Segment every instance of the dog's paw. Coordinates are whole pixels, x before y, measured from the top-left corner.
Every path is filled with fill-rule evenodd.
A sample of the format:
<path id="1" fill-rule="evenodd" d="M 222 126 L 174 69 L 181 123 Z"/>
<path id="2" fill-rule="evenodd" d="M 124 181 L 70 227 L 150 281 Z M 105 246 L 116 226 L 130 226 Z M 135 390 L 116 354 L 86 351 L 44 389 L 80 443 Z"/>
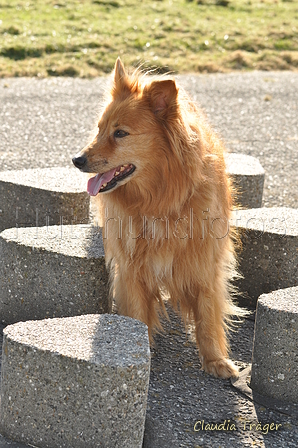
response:
<path id="1" fill-rule="evenodd" d="M 213 361 L 203 360 L 203 369 L 208 373 L 218 378 L 224 378 L 226 379 L 232 377 L 237 377 L 239 376 L 239 372 L 237 366 L 230 360 L 226 358 L 225 358 Z"/>

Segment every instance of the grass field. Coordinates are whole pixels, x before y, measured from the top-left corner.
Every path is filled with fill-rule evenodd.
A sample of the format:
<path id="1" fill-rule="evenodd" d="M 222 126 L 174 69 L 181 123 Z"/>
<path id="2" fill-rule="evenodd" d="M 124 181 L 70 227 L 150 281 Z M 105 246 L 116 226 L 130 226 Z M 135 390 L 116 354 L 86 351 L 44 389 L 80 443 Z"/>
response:
<path id="1" fill-rule="evenodd" d="M 276 70 L 285 69 L 298 70 L 298 0 L 157 0 L 0 0 L 0 76 L 70 76 L 93 77 L 110 72 L 118 55 L 122 57 L 126 64 L 137 65 L 141 63 L 146 67 L 157 67 L 163 70 L 182 73 L 189 72 L 222 72 L 230 70 L 271 69 Z"/>

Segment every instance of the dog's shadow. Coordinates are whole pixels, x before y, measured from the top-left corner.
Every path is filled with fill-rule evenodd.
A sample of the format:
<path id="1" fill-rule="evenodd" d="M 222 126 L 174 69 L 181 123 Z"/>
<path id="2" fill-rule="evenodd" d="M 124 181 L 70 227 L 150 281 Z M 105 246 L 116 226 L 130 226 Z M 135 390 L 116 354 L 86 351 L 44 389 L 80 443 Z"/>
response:
<path id="1" fill-rule="evenodd" d="M 180 446 L 178 441 L 191 444 L 198 442 L 198 434 L 194 430 L 194 425 L 197 420 L 220 422 L 233 418 L 236 414 L 235 410 L 239 407 L 238 398 L 229 381 L 215 378 L 207 374 L 202 370 L 198 350 L 194 341 L 194 335 L 191 327 L 185 328 L 184 324 L 167 302 L 166 307 L 169 319 L 163 319 L 163 332 L 155 336 L 154 344 L 151 348 L 151 369 L 144 444 L 144 448 L 155 447 L 176 447 Z M 245 368 L 251 359 L 254 322 L 250 319 L 245 319 L 230 333 L 231 357 L 240 368 Z M 216 433 L 211 436 L 216 439 Z"/>
<path id="2" fill-rule="evenodd" d="M 97 225 L 93 224 L 85 224 L 87 225 L 82 225 L 82 229 L 84 233 L 85 249 L 87 257 L 91 259 L 96 258 L 104 257 L 104 248 L 102 232 L 102 228 Z"/>

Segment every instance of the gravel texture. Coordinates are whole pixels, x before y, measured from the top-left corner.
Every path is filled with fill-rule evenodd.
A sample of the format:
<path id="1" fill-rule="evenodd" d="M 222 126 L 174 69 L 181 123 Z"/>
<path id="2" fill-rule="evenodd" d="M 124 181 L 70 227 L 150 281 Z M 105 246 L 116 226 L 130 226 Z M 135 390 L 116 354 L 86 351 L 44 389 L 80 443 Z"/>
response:
<path id="1" fill-rule="evenodd" d="M 200 364 L 195 346 L 189 339 L 179 321 L 170 313 L 171 321 L 164 324 L 165 332 L 156 337 L 152 354 L 145 437 L 146 448 L 241 448 L 245 447 L 276 448 L 296 448 L 298 439 L 298 423 L 295 417 L 288 416 L 253 402 L 233 388 L 229 381 L 214 379 L 200 370 Z M 298 73 L 254 72 L 223 75 L 180 76 L 180 81 L 204 109 L 210 121 L 225 140 L 227 146 L 231 152 L 257 157 L 266 172 L 263 204 L 270 207 L 279 206 L 298 208 L 298 180 L 297 176 L 298 118 Z M 70 166 L 72 157 L 86 144 L 92 127 L 96 125 L 96 116 L 107 79 L 84 80 L 56 78 L 43 80 L 14 78 L 0 81 L 0 170 L 61 166 Z M 237 331 L 231 334 L 232 356 L 243 369 L 250 363 L 254 328 L 254 319 L 245 319 Z M 237 422 L 237 431 L 213 430 L 194 431 L 194 424 L 199 420 L 206 422 L 221 423 L 228 420 Z M 266 432 L 244 422 L 283 424 L 279 429 Z M 10 442 L 0 437 L 0 448 L 8 447 Z M 21 444 L 11 446 L 21 448 Z"/>
<path id="2" fill-rule="evenodd" d="M 148 402 L 148 415 L 152 418 L 158 418 L 158 424 L 157 429 L 163 428 L 165 440 L 169 440 L 167 431 L 173 432 L 172 447 L 195 448 L 239 448 L 246 447 L 279 448 L 283 447 L 290 448 L 297 446 L 298 434 L 297 416 L 291 417 L 275 411 L 270 408 L 252 401 L 231 386 L 230 381 L 213 378 L 202 371 L 196 348 L 190 341 L 178 320 L 170 313 L 171 321 L 165 324 L 165 333 L 157 337 L 152 351 L 150 384 Z M 254 320 L 246 319 L 236 331 L 231 334 L 231 343 L 232 357 L 241 369 L 246 368 L 251 361 L 252 342 L 254 327 Z M 207 424 L 225 423 L 235 423 L 235 430 L 214 430 L 202 429 L 200 425 L 195 426 L 201 431 L 194 431 L 194 426 L 198 420 Z M 273 422 L 280 426 L 266 433 L 255 426 L 259 422 L 262 426 Z M 163 448 L 163 443 L 148 445 L 154 448 Z"/>
<path id="3" fill-rule="evenodd" d="M 22 227 L 52 225 L 79 223 L 88 223 L 89 219 L 90 198 L 86 190 L 87 180 L 87 176 L 72 168 L 36 168 L 38 169 L 20 170 L 0 171 L 0 195 L 1 199 L 0 220 L 0 230 L 12 227 Z"/>
<path id="4" fill-rule="evenodd" d="M 232 181 L 234 188 L 236 188 L 236 195 L 235 200 L 236 204 L 236 208 L 255 208 L 263 206 L 262 205 L 265 172 L 258 159 L 254 157 L 243 154 L 228 153 L 226 157 L 226 163 L 227 171 Z"/>
<path id="5" fill-rule="evenodd" d="M 68 225 L 43 227 L 19 228 L 6 229 L 0 235 L 0 318 L 2 323 L 9 324 L 21 321 L 51 317 L 57 317 L 74 316 L 80 314 L 111 312 L 112 304 L 109 295 L 108 275 L 105 266 L 105 262 L 102 237 L 98 228 L 80 224 L 75 226 Z"/>
<path id="6" fill-rule="evenodd" d="M 256 317 L 252 361 L 251 384 L 252 388 L 261 393 L 268 396 L 281 399 L 285 401 L 290 401 L 298 404 L 298 359 L 297 355 L 298 341 L 298 287 L 293 287 L 261 295 L 257 304 Z"/>
<path id="7" fill-rule="evenodd" d="M 150 368 L 150 353 L 147 325 L 127 317 L 111 315 L 89 315 L 69 318 L 22 322 L 7 327 L 4 331 L 1 399 L 1 430 L 4 434 L 22 442 L 27 442 L 42 448 L 83 448 L 87 447 L 124 448 L 142 448 Z"/>
<path id="8" fill-rule="evenodd" d="M 239 257 L 239 270 L 243 277 L 236 283 L 242 293 L 241 302 L 245 305 L 255 308 L 258 298 L 262 293 L 266 293 L 281 288 L 285 288 L 298 285 L 298 210 L 294 209 L 279 207 L 273 207 L 271 208 L 263 208 L 235 211 L 231 223 L 234 223 L 240 232 L 242 245 Z"/>

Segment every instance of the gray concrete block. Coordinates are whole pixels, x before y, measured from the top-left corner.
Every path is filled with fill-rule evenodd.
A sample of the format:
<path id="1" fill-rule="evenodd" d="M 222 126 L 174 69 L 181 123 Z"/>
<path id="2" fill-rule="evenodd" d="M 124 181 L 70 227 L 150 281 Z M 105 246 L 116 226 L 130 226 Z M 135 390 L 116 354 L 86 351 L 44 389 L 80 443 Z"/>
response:
<path id="1" fill-rule="evenodd" d="M 54 225 L 59 225 L 63 219 L 63 224 L 89 223 L 89 213 L 90 199 L 86 190 L 87 180 L 86 174 L 80 173 L 73 168 L 62 168 L 50 168 L 0 172 L 0 231 L 6 228 Z"/>
<path id="2" fill-rule="evenodd" d="M 109 295 L 108 276 L 105 266 L 105 262 L 102 238 L 100 229 L 87 225 L 77 225 L 75 226 L 56 226 L 33 228 L 6 229 L 0 235 L 0 322 L 7 324 L 34 319 L 43 319 L 49 317 L 62 317 L 82 314 L 111 312 L 112 303 Z"/>
<path id="3" fill-rule="evenodd" d="M 263 395 L 284 400 L 288 400 L 298 404 L 298 360 L 297 356 L 298 338 L 298 287 L 292 287 L 261 295 L 258 301 L 257 306 L 252 362 L 251 385 L 252 389 Z"/>
<path id="4" fill-rule="evenodd" d="M 241 208 L 256 208 L 261 207 L 262 202 L 265 172 L 262 166 L 257 158 L 248 155 L 232 153 L 228 153 L 225 158 L 226 162 L 227 171 L 236 189 L 237 193 L 235 199 L 236 204 Z"/>
<path id="5" fill-rule="evenodd" d="M 238 228 L 240 234 L 242 245 L 238 255 L 239 261 L 239 270 L 244 278 L 237 281 L 236 283 L 242 294 L 239 298 L 239 302 L 247 306 L 255 307 L 259 296 L 264 293 L 268 293 L 275 290 L 294 286 L 298 286 L 298 210 L 294 209 L 276 207 L 234 211 L 233 218 L 230 223 Z"/>
<path id="6" fill-rule="evenodd" d="M 4 331 L 1 396 L 1 432 L 10 439 L 44 448 L 84 448 L 106 447 L 133 448 L 142 447 L 150 369 L 150 353 L 147 326 L 139 321 L 127 317 L 112 315 L 88 315 L 69 318 L 22 322 L 6 327 Z"/>

